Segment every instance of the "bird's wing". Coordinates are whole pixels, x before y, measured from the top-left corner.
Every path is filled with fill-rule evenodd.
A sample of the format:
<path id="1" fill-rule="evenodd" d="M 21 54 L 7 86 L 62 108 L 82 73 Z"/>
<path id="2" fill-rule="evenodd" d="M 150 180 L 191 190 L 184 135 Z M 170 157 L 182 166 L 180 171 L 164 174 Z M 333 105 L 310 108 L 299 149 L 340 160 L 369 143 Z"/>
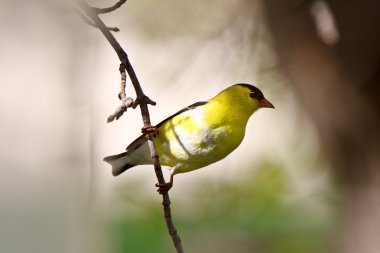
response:
<path id="1" fill-rule="evenodd" d="M 207 101 L 199 101 L 201 102 L 197 102 L 182 109 L 176 113 L 165 119 L 155 126 L 158 128 L 159 127 L 169 120 L 182 113 L 189 110 L 193 109 L 197 107 L 208 103 Z"/>
<path id="2" fill-rule="evenodd" d="M 143 144 L 147 139 L 144 135 L 142 135 L 140 136 L 127 146 L 126 151 L 128 153 L 129 153 L 135 150 Z"/>
<path id="3" fill-rule="evenodd" d="M 193 109 L 197 107 L 209 103 L 206 101 L 201 101 L 190 105 L 182 109 L 176 113 L 165 119 L 156 125 L 157 129 L 158 128 L 166 122 L 176 116 L 186 111 Z M 127 153 L 128 153 L 135 150 L 139 147 L 147 140 L 145 136 L 143 135 L 141 135 L 130 144 L 128 146 L 126 149 Z"/>

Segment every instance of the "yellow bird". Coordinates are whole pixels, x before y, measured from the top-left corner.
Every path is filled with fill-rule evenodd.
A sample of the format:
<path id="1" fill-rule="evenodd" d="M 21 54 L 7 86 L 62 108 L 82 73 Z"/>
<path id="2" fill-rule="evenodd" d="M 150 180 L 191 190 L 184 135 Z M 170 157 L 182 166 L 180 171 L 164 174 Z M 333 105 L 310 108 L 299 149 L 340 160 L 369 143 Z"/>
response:
<path id="1" fill-rule="evenodd" d="M 260 108 L 274 108 L 274 106 L 267 100 L 259 89 L 249 84 L 239 83 L 226 88 L 214 97 L 207 101 L 199 102 L 193 104 L 181 110 L 150 129 L 155 132 L 153 140 L 158 153 L 161 165 L 171 167 L 171 173 L 170 182 L 164 185 L 158 185 L 160 194 L 166 192 L 173 186 L 173 177 L 175 174 L 187 172 L 201 168 L 218 161 L 224 158 L 239 146 L 244 137 L 247 123 L 251 115 Z M 103 160 L 112 165 L 112 174 L 115 176 L 119 175 L 126 170 L 137 165 L 153 164 L 146 136 L 143 134 L 129 145 L 124 153 L 106 157 Z"/>

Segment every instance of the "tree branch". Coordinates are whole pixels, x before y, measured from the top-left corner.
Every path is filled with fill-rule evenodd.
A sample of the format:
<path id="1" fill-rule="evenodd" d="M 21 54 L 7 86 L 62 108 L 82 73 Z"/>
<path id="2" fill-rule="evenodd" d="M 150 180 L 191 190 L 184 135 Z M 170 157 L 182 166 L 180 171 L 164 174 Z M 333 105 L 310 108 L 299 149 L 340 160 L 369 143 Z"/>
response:
<path id="1" fill-rule="evenodd" d="M 94 12 L 98 14 L 103 14 L 111 12 L 117 9 L 123 5 L 127 0 L 119 0 L 119 2 L 118 2 L 114 5 L 110 7 L 106 8 L 93 8 Z"/>
<path id="2" fill-rule="evenodd" d="M 119 69 L 121 76 L 121 85 L 120 89 L 121 89 L 118 95 L 119 98 L 122 102 L 122 104 L 118 107 L 114 113 L 107 118 L 107 123 L 111 122 L 115 119 L 117 120 L 122 116 L 124 112 L 126 112 L 128 107 L 136 108 L 138 104 L 134 102 L 137 101 L 137 98 L 135 101 L 131 98 L 126 96 L 125 87 L 126 89 L 126 77 L 125 66 L 122 62 Z"/>
<path id="3" fill-rule="evenodd" d="M 94 23 L 89 20 L 89 18 L 80 11 L 77 9 L 75 9 L 76 12 L 80 19 L 81 19 L 87 24 L 96 28 L 98 28 Z M 118 32 L 120 31 L 119 28 L 115 27 L 107 27 L 107 29 L 114 32 Z"/>
<path id="4" fill-rule="evenodd" d="M 125 70 L 126 70 L 131 80 L 137 96 L 136 100 L 133 104 L 137 106 L 136 102 L 140 107 L 143 123 L 145 127 L 151 125 L 149 112 L 148 108 L 148 104 L 155 105 L 155 102 L 150 99 L 144 94 L 134 70 L 130 62 L 126 53 L 112 34 L 103 22 L 99 17 L 99 9 L 91 7 L 83 0 L 78 0 L 78 4 L 80 8 L 92 21 L 100 30 L 116 52 L 121 62 L 120 71 L 122 78 L 122 83 L 121 92 L 119 98 L 123 99 L 124 94 L 125 96 Z M 162 194 L 163 200 L 164 215 L 168 230 L 176 249 L 177 253 L 182 253 L 184 252 L 182 247 L 181 240 L 174 225 L 172 220 L 169 194 L 167 193 Z M 158 154 L 153 142 L 151 136 L 148 136 L 148 142 L 152 158 L 157 179 L 159 184 L 165 184 L 165 180 L 162 172 Z M 121 1 L 106 10 L 106 12 L 111 9 L 116 9 L 122 5 L 125 1 Z M 124 88 L 123 85 L 123 77 L 124 79 Z"/>

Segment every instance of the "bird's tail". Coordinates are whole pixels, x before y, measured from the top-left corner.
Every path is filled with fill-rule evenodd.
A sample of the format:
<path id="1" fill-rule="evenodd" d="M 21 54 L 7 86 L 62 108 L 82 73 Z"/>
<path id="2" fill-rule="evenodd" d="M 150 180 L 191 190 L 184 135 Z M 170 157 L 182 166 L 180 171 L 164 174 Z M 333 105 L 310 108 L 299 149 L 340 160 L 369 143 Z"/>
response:
<path id="1" fill-rule="evenodd" d="M 103 160 L 108 163 L 112 166 L 112 172 L 113 176 L 117 176 L 119 175 L 128 169 L 135 166 L 134 164 L 129 163 L 129 158 L 127 152 L 125 152 L 119 154 L 105 157 Z"/>

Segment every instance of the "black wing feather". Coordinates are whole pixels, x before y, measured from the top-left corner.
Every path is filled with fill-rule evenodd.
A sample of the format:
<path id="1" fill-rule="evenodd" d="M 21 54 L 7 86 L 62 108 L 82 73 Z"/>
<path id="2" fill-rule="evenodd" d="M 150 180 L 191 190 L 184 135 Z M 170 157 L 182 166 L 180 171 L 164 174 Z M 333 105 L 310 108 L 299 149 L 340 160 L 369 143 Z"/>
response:
<path id="1" fill-rule="evenodd" d="M 166 122 L 176 116 L 186 111 L 193 109 L 197 107 L 209 103 L 206 101 L 201 101 L 190 105 L 182 109 L 176 113 L 165 119 L 156 125 L 157 129 L 158 128 Z M 143 135 L 141 135 L 130 144 L 128 146 L 126 149 L 127 152 L 130 152 L 136 149 L 143 144 L 146 140 L 145 136 Z"/>
<path id="2" fill-rule="evenodd" d="M 189 110 L 193 109 L 197 107 L 208 103 L 207 101 L 199 101 L 201 102 L 197 102 L 182 109 L 176 113 L 165 119 L 156 125 L 157 129 L 159 127 L 169 120 L 182 113 Z"/>

